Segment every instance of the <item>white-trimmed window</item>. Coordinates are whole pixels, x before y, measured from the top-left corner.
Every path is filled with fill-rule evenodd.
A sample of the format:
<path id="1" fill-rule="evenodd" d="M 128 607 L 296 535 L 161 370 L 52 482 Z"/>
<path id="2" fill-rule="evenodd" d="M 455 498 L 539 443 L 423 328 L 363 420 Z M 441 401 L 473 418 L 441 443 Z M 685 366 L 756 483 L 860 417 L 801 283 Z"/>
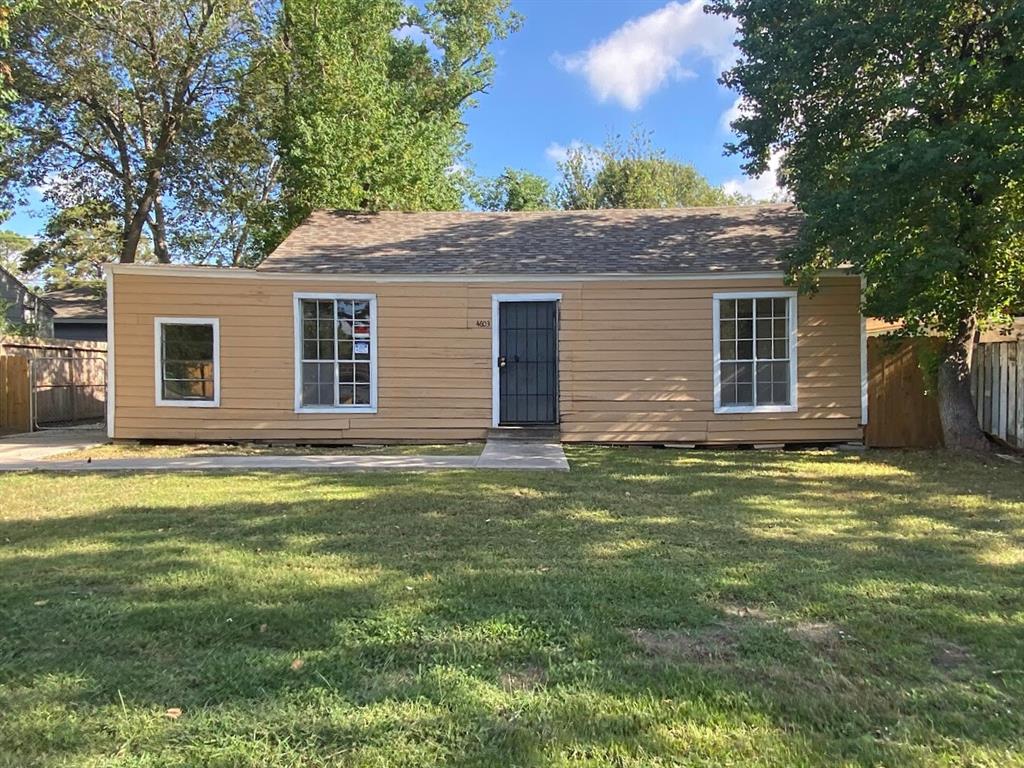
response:
<path id="1" fill-rule="evenodd" d="M 219 319 L 215 318 L 173 317 L 156 317 L 155 322 L 155 362 L 156 404 L 163 406 L 216 407 L 220 403 Z"/>
<path id="2" fill-rule="evenodd" d="M 778 292 L 726 293 L 715 294 L 713 299 L 714 349 L 714 405 L 716 413 L 743 412 L 772 412 L 795 411 L 797 407 L 797 391 L 796 292 Z"/>
<path id="3" fill-rule="evenodd" d="M 295 337 L 296 359 L 295 382 L 295 409 L 301 412 L 341 411 L 346 412 L 376 412 L 377 361 L 376 344 L 377 333 L 376 296 L 371 294 L 295 294 Z"/>

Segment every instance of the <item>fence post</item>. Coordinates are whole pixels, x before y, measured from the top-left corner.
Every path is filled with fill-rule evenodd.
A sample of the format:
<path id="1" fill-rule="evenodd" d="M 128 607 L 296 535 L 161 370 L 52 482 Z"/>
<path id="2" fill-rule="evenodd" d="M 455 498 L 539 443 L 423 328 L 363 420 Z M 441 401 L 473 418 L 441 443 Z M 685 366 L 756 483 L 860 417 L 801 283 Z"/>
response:
<path id="1" fill-rule="evenodd" d="M 1008 355 L 1010 344 L 1003 343 L 998 345 L 999 355 L 999 421 L 995 431 L 1001 441 L 1007 439 L 1007 413 L 1010 409 L 1010 359 Z"/>
<path id="2" fill-rule="evenodd" d="M 1020 338 L 1017 342 L 1017 350 L 1016 361 L 1017 373 L 1016 412 L 1015 416 L 1016 420 L 1016 447 L 1024 449 L 1024 338 Z"/>
<path id="3" fill-rule="evenodd" d="M 984 430 L 984 400 L 986 387 L 985 348 L 984 344 L 977 344 L 974 354 L 973 367 L 977 380 L 977 390 L 975 401 L 979 426 Z"/>
<path id="4" fill-rule="evenodd" d="M 0 356 L 0 432 L 27 432 L 32 430 L 30 406 L 30 390 L 28 379 L 28 362 L 22 358 L 11 356 Z"/>
<path id="5" fill-rule="evenodd" d="M 71 425 L 77 424 L 76 411 L 77 390 L 75 373 L 76 369 L 76 358 L 72 356 L 69 360 L 70 370 L 69 376 L 70 386 L 70 409 Z"/>

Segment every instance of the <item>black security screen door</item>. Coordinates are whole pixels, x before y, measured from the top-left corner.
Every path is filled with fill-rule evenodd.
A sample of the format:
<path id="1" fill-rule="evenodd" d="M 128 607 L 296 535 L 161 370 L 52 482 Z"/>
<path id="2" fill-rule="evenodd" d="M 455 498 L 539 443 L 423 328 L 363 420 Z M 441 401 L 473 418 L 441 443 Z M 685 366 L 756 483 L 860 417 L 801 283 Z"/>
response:
<path id="1" fill-rule="evenodd" d="M 500 425 L 553 424 L 557 422 L 558 384 L 557 343 L 557 304 L 553 301 L 499 302 L 499 356 L 497 362 L 499 369 Z"/>

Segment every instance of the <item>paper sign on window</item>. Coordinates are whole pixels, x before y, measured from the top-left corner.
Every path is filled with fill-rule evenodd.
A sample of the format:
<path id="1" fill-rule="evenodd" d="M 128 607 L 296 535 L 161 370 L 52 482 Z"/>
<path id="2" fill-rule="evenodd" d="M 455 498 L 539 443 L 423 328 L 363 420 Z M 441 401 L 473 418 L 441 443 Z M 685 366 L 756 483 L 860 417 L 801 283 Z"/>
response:
<path id="1" fill-rule="evenodd" d="M 354 354 L 369 354 L 369 343 L 364 341 L 356 341 L 354 344 Z"/>

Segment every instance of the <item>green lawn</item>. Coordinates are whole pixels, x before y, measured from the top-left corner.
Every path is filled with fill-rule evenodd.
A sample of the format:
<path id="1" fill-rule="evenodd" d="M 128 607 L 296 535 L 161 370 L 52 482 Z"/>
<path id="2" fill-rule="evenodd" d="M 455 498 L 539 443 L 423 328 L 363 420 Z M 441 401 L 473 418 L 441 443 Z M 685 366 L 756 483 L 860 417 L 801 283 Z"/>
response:
<path id="1" fill-rule="evenodd" d="M 798 454 L 573 448 L 571 473 L 304 474 L 0 476 L 0 766 L 413 766 L 939 765 L 1008 766 L 1024 762 L 1024 468 L 996 460 L 986 464 L 934 454 Z"/>

